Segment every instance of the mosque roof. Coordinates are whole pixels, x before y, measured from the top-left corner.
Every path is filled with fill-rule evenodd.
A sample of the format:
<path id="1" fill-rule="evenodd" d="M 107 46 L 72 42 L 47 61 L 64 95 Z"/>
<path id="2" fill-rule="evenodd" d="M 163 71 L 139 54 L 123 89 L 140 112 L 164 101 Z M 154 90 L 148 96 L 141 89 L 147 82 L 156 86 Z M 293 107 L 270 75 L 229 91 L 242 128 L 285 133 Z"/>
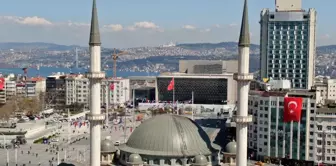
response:
<path id="1" fill-rule="evenodd" d="M 212 145 L 210 140 L 208 136 L 202 128 L 189 118 L 181 116 L 168 114 L 162 114 L 164 115 L 159 115 L 145 121 L 137 128 L 133 132 L 129 138 L 126 144 L 121 145 L 119 148 L 122 151 L 143 155 L 164 156 L 196 156 L 200 154 L 209 155 L 216 151 L 217 151 Z"/>

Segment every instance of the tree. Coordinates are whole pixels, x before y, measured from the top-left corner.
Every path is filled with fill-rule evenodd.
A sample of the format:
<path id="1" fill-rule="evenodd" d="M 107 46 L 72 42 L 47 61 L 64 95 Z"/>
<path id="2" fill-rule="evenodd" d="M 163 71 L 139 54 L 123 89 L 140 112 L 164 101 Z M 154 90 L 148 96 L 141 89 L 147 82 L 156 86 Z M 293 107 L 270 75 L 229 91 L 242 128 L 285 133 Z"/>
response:
<path id="1" fill-rule="evenodd" d="M 76 112 L 82 112 L 82 110 L 83 110 L 85 105 L 82 103 L 74 102 L 76 103 L 73 103 L 67 107 L 71 110 L 69 111 Z"/>
<path id="2" fill-rule="evenodd" d="M 42 107 L 38 97 L 17 97 L 17 104 L 19 111 L 21 111 L 25 113 L 27 115 L 33 115 L 38 113 L 42 111 Z"/>
<path id="3" fill-rule="evenodd" d="M 4 105 L 0 105 L 0 118 L 6 120 L 8 120 L 9 119 L 11 114 L 16 111 L 16 107 L 14 101 L 7 101 Z"/>

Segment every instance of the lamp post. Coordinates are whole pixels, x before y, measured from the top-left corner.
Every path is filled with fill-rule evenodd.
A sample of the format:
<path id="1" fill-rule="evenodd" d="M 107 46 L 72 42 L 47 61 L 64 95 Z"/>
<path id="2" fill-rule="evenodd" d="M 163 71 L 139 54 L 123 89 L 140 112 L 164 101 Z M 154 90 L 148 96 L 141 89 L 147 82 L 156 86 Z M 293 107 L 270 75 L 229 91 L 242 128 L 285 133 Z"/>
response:
<path id="1" fill-rule="evenodd" d="M 6 145 L 6 137 L 2 132 L 1 135 L 3 135 L 3 146 L 6 150 L 6 153 L 7 157 L 6 155 L 7 163 L 6 165 L 8 166 L 9 164 L 9 154 L 8 149 Z"/>

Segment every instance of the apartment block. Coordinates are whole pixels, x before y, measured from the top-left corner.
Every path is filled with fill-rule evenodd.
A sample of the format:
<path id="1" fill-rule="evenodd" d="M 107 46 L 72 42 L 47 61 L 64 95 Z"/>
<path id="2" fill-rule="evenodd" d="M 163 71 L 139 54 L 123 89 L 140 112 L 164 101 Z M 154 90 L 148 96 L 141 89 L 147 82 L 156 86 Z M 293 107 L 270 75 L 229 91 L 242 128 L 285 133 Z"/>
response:
<path id="1" fill-rule="evenodd" d="M 119 77 L 117 78 L 108 78 L 104 80 L 103 81 L 102 87 L 101 90 L 101 100 L 102 104 L 105 104 L 107 100 L 108 102 L 109 100 L 109 105 L 118 105 L 123 104 L 126 102 L 130 101 L 130 97 L 132 92 L 132 90 L 130 87 L 130 81 L 131 80 Z M 111 89 L 111 84 L 114 87 L 112 88 Z"/>
<path id="2" fill-rule="evenodd" d="M 331 103 L 335 103 L 336 101 L 336 79 L 331 79 L 328 77 L 323 77 L 321 78 L 316 78 L 315 80 L 315 84 L 313 88 L 316 90 L 316 98 L 318 105 L 325 105 Z"/>
<path id="3" fill-rule="evenodd" d="M 70 74 L 72 75 L 67 75 L 67 77 L 65 79 L 65 97 L 66 105 L 70 105 L 76 103 L 83 104 L 85 108 L 89 108 L 89 104 L 90 100 L 89 99 L 90 95 L 89 86 L 89 79 L 84 76 L 85 75 L 77 74 Z"/>

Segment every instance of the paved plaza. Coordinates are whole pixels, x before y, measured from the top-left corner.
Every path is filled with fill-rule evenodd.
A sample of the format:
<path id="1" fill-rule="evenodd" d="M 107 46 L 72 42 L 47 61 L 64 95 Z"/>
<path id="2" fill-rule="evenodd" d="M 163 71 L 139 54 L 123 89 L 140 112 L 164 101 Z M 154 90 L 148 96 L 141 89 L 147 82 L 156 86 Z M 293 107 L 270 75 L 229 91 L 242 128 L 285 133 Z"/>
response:
<path id="1" fill-rule="evenodd" d="M 5 166 L 7 162 L 7 157 L 8 155 L 9 166 L 14 166 L 17 164 L 20 166 L 26 165 L 24 166 L 47 166 L 51 165 L 55 166 L 65 160 L 68 163 L 77 163 L 74 165 L 79 166 L 77 165 L 89 166 L 90 150 L 90 135 L 88 126 L 83 126 L 80 128 L 71 126 L 70 133 L 70 139 L 71 137 L 70 145 L 67 140 L 69 135 L 68 132 L 67 123 L 63 123 L 62 127 L 59 131 L 60 133 L 58 142 L 51 143 L 50 145 L 44 144 L 34 144 L 30 143 L 34 140 L 29 140 L 27 145 L 22 145 L 16 149 L 0 149 L 0 154 L 1 158 L 0 162 L 0 166 Z M 114 142 L 119 140 L 122 144 L 126 138 L 126 141 L 131 133 L 129 127 L 124 131 L 122 126 L 124 124 L 114 125 L 111 122 L 109 128 L 104 129 L 102 128 L 101 136 L 102 140 L 108 137 Z M 132 122 L 127 124 L 128 127 L 132 126 Z M 134 125 L 139 125 L 139 122 Z M 17 156 L 17 161 L 16 158 L 16 154 Z"/>
<path id="2" fill-rule="evenodd" d="M 28 139 L 28 144 L 19 146 L 17 150 L 13 149 L 0 149 L 0 155 L 2 158 L 0 161 L 0 166 L 5 166 L 7 162 L 7 151 L 8 155 L 9 166 L 15 166 L 17 162 L 19 166 L 38 166 L 48 166 L 52 165 L 55 166 L 65 160 L 68 163 L 73 163 L 77 166 L 81 165 L 85 166 L 89 166 L 90 150 L 90 135 L 88 126 L 82 126 L 81 128 L 73 126 L 71 126 L 70 131 L 70 136 L 71 140 L 69 145 L 68 136 L 69 138 L 68 129 L 68 123 L 61 123 L 62 128 L 57 131 L 61 133 L 58 138 L 59 142 L 54 142 L 49 145 L 43 144 L 32 144 L 33 139 Z M 111 122 L 108 128 L 102 129 L 101 134 L 101 138 L 102 140 L 108 137 L 114 142 L 118 141 L 123 144 L 125 140 L 127 140 L 131 133 L 130 127 L 140 125 L 140 121 L 134 124 L 130 122 L 130 116 L 126 123 L 127 127 L 125 131 L 123 129 L 124 123 L 115 125 Z M 14 158 L 17 154 L 17 160 Z M 209 134 L 213 132 L 207 133 Z M 41 134 L 37 135 L 40 136 Z"/>

